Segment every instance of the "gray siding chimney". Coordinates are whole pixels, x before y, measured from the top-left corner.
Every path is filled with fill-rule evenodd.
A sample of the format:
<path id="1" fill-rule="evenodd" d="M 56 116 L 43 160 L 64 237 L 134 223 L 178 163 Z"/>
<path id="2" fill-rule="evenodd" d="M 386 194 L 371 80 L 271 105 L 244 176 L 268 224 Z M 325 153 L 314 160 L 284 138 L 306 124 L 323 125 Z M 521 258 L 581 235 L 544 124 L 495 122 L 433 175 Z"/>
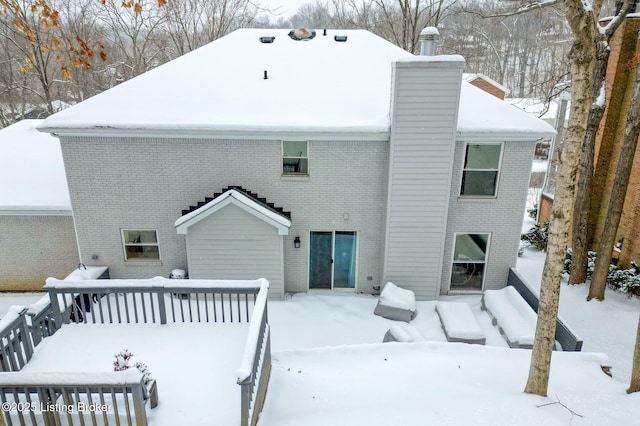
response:
<path id="1" fill-rule="evenodd" d="M 425 27 L 421 32 L 419 36 L 420 44 L 420 56 L 434 56 L 438 40 L 439 40 L 439 31 L 434 27 Z"/>
<path id="2" fill-rule="evenodd" d="M 414 291 L 418 300 L 436 300 L 439 294 L 442 271 L 442 262 L 445 243 L 454 151 L 455 146 L 462 74 L 464 59 L 458 55 L 446 56 L 416 56 L 393 63 L 392 85 L 388 196 L 387 207 L 383 280 Z"/>

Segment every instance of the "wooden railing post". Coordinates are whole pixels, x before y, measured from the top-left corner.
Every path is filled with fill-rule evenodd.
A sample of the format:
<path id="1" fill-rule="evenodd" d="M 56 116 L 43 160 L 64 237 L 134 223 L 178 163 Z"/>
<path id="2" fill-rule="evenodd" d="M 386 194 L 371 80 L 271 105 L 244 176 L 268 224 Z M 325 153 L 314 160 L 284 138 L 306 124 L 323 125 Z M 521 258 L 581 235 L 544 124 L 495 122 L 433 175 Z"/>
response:
<path id="1" fill-rule="evenodd" d="M 165 293 L 165 288 L 163 287 L 154 287 L 155 290 L 156 288 L 156 293 L 158 300 L 158 307 L 160 319 L 160 323 L 162 324 L 166 324 L 167 322 L 166 314 Z"/>
<path id="2" fill-rule="evenodd" d="M 136 425 L 143 426 L 148 425 L 147 418 L 144 397 L 143 387 L 144 385 L 142 381 L 132 387 L 132 393 L 134 409 L 134 413 L 136 421 Z"/>
<path id="3" fill-rule="evenodd" d="M 63 319 L 62 310 L 59 302 L 58 295 L 58 291 L 54 288 L 50 288 L 48 289 L 52 312 L 53 316 L 58 328 L 64 323 L 69 325 L 70 319 L 68 315 L 65 315 L 65 319 Z"/>
<path id="4" fill-rule="evenodd" d="M 31 359 L 33 355 L 33 343 L 30 331 L 27 322 L 26 315 L 27 309 L 25 308 L 19 313 L 21 320 L 19 324 L 20 336 L 20 340 L 22 341 L 25 354 L 25 363 Z"/>
<path id="5" fill-rule="evenodd" d="M 253 382 L 253 375 L 251 375 L 244 380 L 244 381 L 240 383 L 241 389 L 241 426 L 249 426 L 249 420 Z"/>

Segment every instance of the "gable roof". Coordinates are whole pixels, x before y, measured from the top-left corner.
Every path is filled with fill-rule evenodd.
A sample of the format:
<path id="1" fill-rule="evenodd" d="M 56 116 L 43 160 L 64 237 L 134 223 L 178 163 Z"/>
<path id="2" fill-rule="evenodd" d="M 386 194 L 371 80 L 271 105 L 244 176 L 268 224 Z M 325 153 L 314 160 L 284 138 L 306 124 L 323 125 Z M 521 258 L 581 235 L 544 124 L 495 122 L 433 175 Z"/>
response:
<path id="1" fill-rule="evenodd" d="M 288 36 L 289 30 L 275 29 L 241 29 L 48 118 L 40 129 L 51 133 L 175 137 L 260 138 L 280 139 L 301 137 L 310 139 L 321 132 L 323 139 L 339 138 L 349 135 L 365 139 L 388 140 L 390 128 L 390 103 L 392 62 L 415 56 L 365 30 L 327 30 L 326 37 L 320 29 L 312 40 L 296 41 Z M 477 129 L 465 127 L 469 119 L 466 114 L 480 117 L 484 126 L 496 132 L 505 131 L 502 110 L 511 106 L 505 104 L 491 109 L 482 108 L 459 115 L 458 130 L 463 132 Z M 490 94 L 463 90 L 461 103 L 483 104 Z M 539 133 L 535 118 L 523 113 L 523 131 Z M 275 36 L 272 43 L 262 43 L 260 37 Z M 342 42 L 334 40 L 340 34 L 348 39 Z"/>
<path id="2" fill-rule="evenodd" d="M 183 210 L 183 216 L 176 220 L 174 225 L 178 234 L 186 234 L 189 228 L 214 213 L 220 210 L 230 204 L 237 206 L 267 223 L 277 228 L 279 235 L 287 235 L 291 224 L 290 213 L 275 207 L 271 203 L 267 203 L 265 199 L 259 197 L 241 187 L 236 187 L 230 186 L 221 193 L 215 194 L 213 198 L 206 198 L 204 203 L 199 203 L 188 210 Z"/>
<path id="3" fill-rule="evenodd" d="M 43 120 L 22 120 L 10 126 L 0 130 L 0 189 L 0 210 L 5 214 L 70 214 L 71 206 L 63 160 L 59 141 L 48 134 L 37 132 L 36 127 L 41 124 Z"/>

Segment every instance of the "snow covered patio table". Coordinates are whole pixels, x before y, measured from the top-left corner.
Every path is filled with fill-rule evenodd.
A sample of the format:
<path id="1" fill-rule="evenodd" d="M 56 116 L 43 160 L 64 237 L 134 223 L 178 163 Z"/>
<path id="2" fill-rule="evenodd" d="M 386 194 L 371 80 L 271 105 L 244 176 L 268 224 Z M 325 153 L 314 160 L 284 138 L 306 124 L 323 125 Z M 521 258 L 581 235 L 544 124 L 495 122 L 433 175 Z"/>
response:
<path id="1" fill-rule="evenodd" d="M 240 425 L 240 388 L 237 383 L 236 371 L 241 361 L 249 327 L 248 323 L 225 323 L 179 324 L 70 324 L 63 327 L 51 337 L 44 339 L 31 360 L 22 372 L 113 372 L 114 354 L 125 348 L 134 354 L 132 365 L 140 361 L 146 364 L 158 385 L 159 403 L 156 409 L 147 409 L 148 423 L 153 426 L 170 425 Z"/>

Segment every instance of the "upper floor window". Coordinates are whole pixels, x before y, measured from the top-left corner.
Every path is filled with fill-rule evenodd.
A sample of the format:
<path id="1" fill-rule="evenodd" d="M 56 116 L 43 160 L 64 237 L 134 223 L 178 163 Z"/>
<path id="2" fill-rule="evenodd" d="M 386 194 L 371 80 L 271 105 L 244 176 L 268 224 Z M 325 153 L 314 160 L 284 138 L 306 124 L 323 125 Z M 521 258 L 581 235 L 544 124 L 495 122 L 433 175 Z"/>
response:
<path id="1" fill-rule="evenodd" d="M 122 230 L 122 237 L 125 256 L 125 260 L 160 260 L 158 239 L 156 230 Z"/>
<path id="2" fill-rule="evenodd" d="M 308 141 L 282 141 L 283 167 L 283 174 L 288 175 L 308 175 Z"/>
<path id="3" fill-rule="evenodd" d="M 467 143 L 465 149 L 465 156 L 462 177 L 462 183 L 460 193 L 461 196 L 482 196 L 495 197 L 497 193 L 497 188 L 500 166 L 502 150 L 502 143 L 490 144 Z"/>

